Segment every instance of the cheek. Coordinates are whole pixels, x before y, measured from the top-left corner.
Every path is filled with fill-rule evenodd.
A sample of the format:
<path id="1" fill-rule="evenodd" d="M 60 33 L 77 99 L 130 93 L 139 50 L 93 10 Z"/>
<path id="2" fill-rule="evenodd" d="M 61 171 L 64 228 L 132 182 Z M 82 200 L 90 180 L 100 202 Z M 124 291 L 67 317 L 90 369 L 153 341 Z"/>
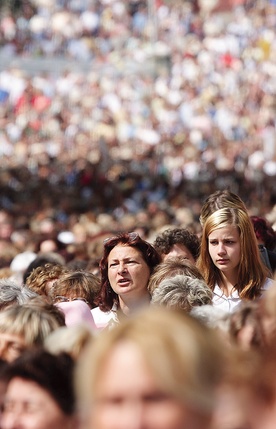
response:
<path id="1" fill-rule="evenodd" d="M 183 429 L 183 427 L 195 427 L 191 424 L 193 420 L 193 417 L 189 411 L 185 410 L 185 406 L 171 402 L 172 403 L 162 404 L 162 408 L 158 407 L 153 407 L 148 410 L 147 415 L 147 422 L 150 427 L 158 429 Z"/>

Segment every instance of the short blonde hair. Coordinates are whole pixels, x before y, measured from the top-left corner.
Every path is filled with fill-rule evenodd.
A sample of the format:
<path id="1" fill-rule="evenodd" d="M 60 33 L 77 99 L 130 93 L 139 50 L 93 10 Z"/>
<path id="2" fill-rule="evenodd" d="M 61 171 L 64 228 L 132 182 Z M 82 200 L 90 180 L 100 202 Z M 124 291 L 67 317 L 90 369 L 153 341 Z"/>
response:
<path id="1" fill-rule="evenodd" d="M 59 309 L 49 304 L 47 308 L 42 305 L 29 303 L 29 304 L 8 307 L 0 312 L 0 333 L 8 333 L 22 336 L 25 342 L 26 346 L 42 345 L 45 338 L 54 330 L 61 326 L 65 326 L 64 317 Z M 53 307 L 53 311 L 49 308 Z"/>

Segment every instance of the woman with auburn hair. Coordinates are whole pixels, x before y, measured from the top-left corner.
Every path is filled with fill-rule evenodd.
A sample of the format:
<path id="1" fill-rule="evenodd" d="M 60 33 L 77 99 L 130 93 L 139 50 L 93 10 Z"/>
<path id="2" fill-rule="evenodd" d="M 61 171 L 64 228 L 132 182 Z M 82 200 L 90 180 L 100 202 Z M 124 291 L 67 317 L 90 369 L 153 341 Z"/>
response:
<path id="1" fill-rule="evenodd" d="M 216 400 L 215 396 L 217 385 L 221 380 L 224 363 L 223 348 L 216 333 L 181 311 L 164 308 L 147 308 L 108 331 L 101 333 L 85 351 L 77 365 L 76 377 L 77 395 L 84 429 L 113 429 L 181 429 L 186 428 L 209 429 Z"/>
<path id="2" fill-rule="evenodd" d="M 144 240 L 135 232 L 129 233 L 121 233 L 104 241 L 104 249 L 103 256 L 100 262 L 101 284 L 100 292 L 96 301 L 98 307 L 92 309 L 92 314 L 97 327 L 102 328 L 118 323 L 121 318 L 128 316 L 139 308 L 144 305 L 148 305 L 150 301 L 150 296 L 147 288 L 150 276 L 155 266 L 160 263 L 161 257 L 151 244 Z"/>
<path id="3" fill-rule="evenodd" d="M 202 235 L 201 250 L 197 265 L 207 284 L 213 291 L 214 295 L 213 300 L 213 304 L 231 312 L 239 303 L 243 299 L 253 300 L 260 297 L 264 291 L 274 283 L 273 280 L 268 278 L 269 272 L 262 262 L 260 256 L 257 242 L 252 223 L 248 214 L 243 210 L 236 208 L 224 208 L 216 211 L 208 217 L 205 222 Z"/>

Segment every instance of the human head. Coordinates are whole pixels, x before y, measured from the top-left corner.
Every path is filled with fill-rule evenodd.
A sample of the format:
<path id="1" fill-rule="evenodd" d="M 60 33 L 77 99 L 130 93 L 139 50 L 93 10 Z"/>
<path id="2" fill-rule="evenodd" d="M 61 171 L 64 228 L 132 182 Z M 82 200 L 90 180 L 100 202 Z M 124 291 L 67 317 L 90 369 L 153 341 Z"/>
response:
<path id="1" fill-rule="evenodd" d="M 183 256 L 173 257 L 169 258 L 165 261 L 163 261 L 155 267 L 149 281 L 148 288 L 150 294 L 152 295 L 154 291 L 164 279 L 173 277 L 177 275 L 183 275 L 198 279 L 203 280 L 203 277 L 197 267 Z"/>
<path id="2" fill-rule="evenodd" d="M 187 229 L 183 228 L 170 228 L 157 235 L 153 244 L 154 247 L 160 254 L 163 260 L 164 260 L 171 256 L 179 255 L 183 255 L 189 260 L 194 263 L 195 263 L 199 255 L 200 240 L 196 234 L 191 232 Z"/>
<path id="3" fill-rule="evenodd" d="M 16 282 L 10 279 L 0 279 L 0 310 L 12 305 L 21 305 L 26 303 L 32 299 L 37 297 L 39 295 L 33 291 L 26 286 L 21 286 Z"/>
<path id="4" fill-rule="evenodd" d="M 49 333 L 61 326 L 65 326 L 65 319 L 63 313 L 53 305 L 45 303 L 34 302 L 18 306 L 12 306 L 0 312 L 0 357 L 5 360 L 10 361 L 14 360 L 17 357 L 26 349 L 42 345 L 45 338 Z"/>
<path id="5" fill-rule="evenodd" d="M 19 427 L 23 429 L 58 429 L 61 427 L 65 429 L 73 428 L 73 422 L 75 415 L 75 400 L 73 380 L 74 361 L 70 356 L 64 353 L 57 355 L 53 355 L 42 349 L 26 352 L 7 367 L 1 378 L 7 385 L 2 418 L 1 427 L 8 429 Z"/>
<path id="6" fill-rule="evenodd" d="M 65 274 L 71 271 L 65 266 L 60 264 L 52 263 L 46 263 L 45 265 L 39 266 L 33 269 L 26 279 L 26 285 L 32 290 L 38 294 L 48 296 L 53 283 Z"/>
<path id="7" fill-rule="evenodd" d="M 229 330 L 230 338 L 233 342 L 235 344 L 242 348 L 242 349 L 249 350 L 253 348 L 260 349 L 264 348 L 265 342 L 265 338 L 260 316 L 259 305 L 259 301 L 243 301 L 235 310 L 234 312 L 230 314 L 230 323 Z"/>
<path id="8" fill-rule="evenodd" d="M 152 295 L 151 304 L 156 305 L 163 305 L 167 307 L 182 309 L 186 312 L 190 312 L 193 307 L 212 304 L 212 291 L 203 280 L 193 278 L 183 275 L 177 275 L 172 278 L 164 279 L 154 291 Z"/>
<path id="9" fill-rule="evenodd" d="M 273 251 L 276 249 L 276 232 L 269 224 L 266 219 L 258 216 L 250 216 L 251 221 L 252 221 L 257 240 L 259 244 L 263 244 L 268 250 Z"/>
<path id="10" fill-rule="evenodd" d="M 150 273 L 151 273 L 156 265 L 160 263 L 161 259 L 158 253 L 151 244 L 144 240 L 136 233 L 121 233 L 105 241 L 104 246 L 103 256 L 100 262 L 101 283 L 101 287 L 98 299 L 99 306 L 103 311 L 107 311 L 111 309 L 114 303 L 118 303 L 118 296 L 111 287 L 108 276 L 108 258 L 111 251 L 118 245 L 131 247 L 137 250 L 141 255 L 149 269 Z"/>
<path id="11" fill-rule="evenodd" d="M 237 289 L 241 298 L 247 298 L 252 299 L 260 295 L 260 290 L 266 278 L 267 272 L 261 261 L 257 243 L 252 223 L 247 213 L 243 210 L 235 208 L 224 208 L 218 210 L 211 214 L 205 222 L 202 235 L 200 256 L 197 265 L 203 275 L 206 282 L 212 289 L 221 277 L 220 270 L 213 262 L 209 252 L 209 235 L 216 230 L 230 225 L 236 227 L 238 232 L 240 244 L 240 261 L 238 267 L 238 275 L 239 281 Z M 257 286 L 253 288 L 253 284 Z"/>
<path id="12" fill-rule="evenodd" d="M 100 288 L 100 281 L 97 276 L 88 271 L 80 270 L 70 272 L 66 273 L 57 280 L 54 283 L 49 293 L 54 303 L 68 301 L 76 299 L 83 299 L 91 308 L 95 308 L 95 300 Z"/>
<path id="13" fill-rule="evenodd" d="M 203 205 L 201 211 L 199 220 L 203 227 L 207 219 L 211 214 L 220 209 L 225 208 L 237 208 L 246 212 L 248 212 L 244 202 L 242 200 L 238 195 L 227 189 L 223 189 L 225 190 L 220 190 L 215 192 L 208 196 Z"/>
<path id="14" fill-rule="evenodd" d="M 223 361 L 220 341 L 214 332 L 205 327 L 184 313 L 176 310 L 172 311 L 164 308 L 150 308 L 125 321 L 112 330 L 102 333 L 93 342 L 84 354 L 84 358 L 80 363 L 77 373 L 77 385 L 79 393 L 79 400 L 86 422 L 86 428 L 104 429 L 108 427 L 107 419 L 105 424 L 94 424 L 102 421 L 102 413 L 106 412 L 105 419 L 109 418 L 108 399 L 119 398 L 119 404 L 128 405 L 130 394 L 130 402 L 136 402 L 136 395 L 140 387 L 140 380 L 134 377 L 129 377 L 132 363 L 136 359 L 135 354 L 131 353 L 132 360 L 126 352 L 135 349 L 152 381 L 147 394 L 142 391 L 141 396 L 153 398 L 153 407 L 161 403 L 162 407 L 160 417 L 157 412 L 148 428 L 162 427 L 162 429 L 172 428 L 167 425 L 157 426 L 157 421 L 162 421 L 162 415 L 166 402 L 163 398 L 180 405 L 187 419 L 188 415 L 192 427 L 199 429 L 208 427 L 214 405 L 216 384 L 220 379 Z M 108 368 L 114 371 L 121 381 L 110 390 L 107 385 L 101 384 Z M 126 353 L 126 361 L 123 367 L 109 368 L 119 350 Z M 125 418 L 124 408 L 118 406 L 123 414 L 118 416 L 124 424 L 115 426 L 132 428 L 133 415 L 131 415 L 128 427 Z M 187 422 L 181 421 L 175 428 L 183 428 Z M 135 424 L 142 418 L 140 414 L 136 416 Z M 143 377 L 143 372 L 139 366 L 139 371 Z M 107 400 L 107 409 L 103 406 Z M 148 407 L 151 407 L 150 400 Z M 148 413 L 144 412 L 143 417 Z"/>

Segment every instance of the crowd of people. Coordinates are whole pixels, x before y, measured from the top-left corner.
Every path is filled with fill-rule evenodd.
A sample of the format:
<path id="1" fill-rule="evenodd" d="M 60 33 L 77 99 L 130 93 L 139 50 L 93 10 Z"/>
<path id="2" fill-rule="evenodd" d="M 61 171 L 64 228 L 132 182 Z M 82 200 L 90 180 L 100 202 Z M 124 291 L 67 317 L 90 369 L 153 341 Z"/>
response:
<path id="1" fill-rule="evenodd" d="M 276 194 L 275 85 L 276 5 L 274 0 L 235 1 L 236 7 L 212 10 L 210 1 L 76 0 L 27 0 L 11 11 L 11 1 L 0 9 L 0 55 L 11 63 L 0 72 L 0 429 L 194 429 L 272 429 L 276 420 L 276 347 Z M 40 72 L 31 69 L 34 59 L 48 68 Z M 26 60 L 24 70 L 15 65 L 17 60 Z M 57 70 L 60 58 L 66 66 Z"/>
<path id="2" fill-rule="evenodd" d="M 150 211 L 152 205 L 157 205 L 174 217 L 180 207 L 189 207 L 196 214 L 204 198 L 216 190 L 231 186 L 258 215 L 270 213 L 275 203 L 276 148 L 275 144 L 275 34 L 276 10 L 274 2 L 269 0 L 246 1 L 229 11 L 214 14 L 206 1 L 197 9 L 192 1 L 141 1 L 102 0 L 56 1 L 29 0 L 22 2 L 22 13 L 12 15 L 7 8 L 1 10 L 0 32 L 2 58 L 7 55 L 11 63 L 0 71 L 1 206 L 17 213 L 28 213 L 30 217 L 35 210 L 51 206 L 51 217 L 66 219 L 71 213 L 90 211 L 97 215 L 104 213 L 112 214 L 121 219 L 124 214 L 136 214 L 142 210 Z M 42 60 L 47 57 L 45 71 L 32 70 L 33 62 L 23 70 L 16 65 L 17 58 Z M 59 57 L 68 59 L 68 68 L 59 66 Z M 73 60 L 79 68 L 75 70 L 71 65 Z"/>
<path id="3" fill-rule="evenodd" d="M 3 268 L 0 283 L 0 429 L 72 429 L 191 429 L 271 429 L 275 423 L 276 392 L 275 388 L 276 276 L 276 232 L 265 219 L 252 217 L 239 195 L 224 189 L 208 196 L 200 210 L 201 234 L 172 225 L 160 232 L 151 243 L 140 236 L 138 232 L 122 229 L 114 235 L 101 237 L 101 256 L 99 262 L 75 258 L 69 260 L 56 249 L 49 252 L 24 252 L 17 254 L 9 267 Z M 266 259 L 262 254 L 268 250 Z"/>

